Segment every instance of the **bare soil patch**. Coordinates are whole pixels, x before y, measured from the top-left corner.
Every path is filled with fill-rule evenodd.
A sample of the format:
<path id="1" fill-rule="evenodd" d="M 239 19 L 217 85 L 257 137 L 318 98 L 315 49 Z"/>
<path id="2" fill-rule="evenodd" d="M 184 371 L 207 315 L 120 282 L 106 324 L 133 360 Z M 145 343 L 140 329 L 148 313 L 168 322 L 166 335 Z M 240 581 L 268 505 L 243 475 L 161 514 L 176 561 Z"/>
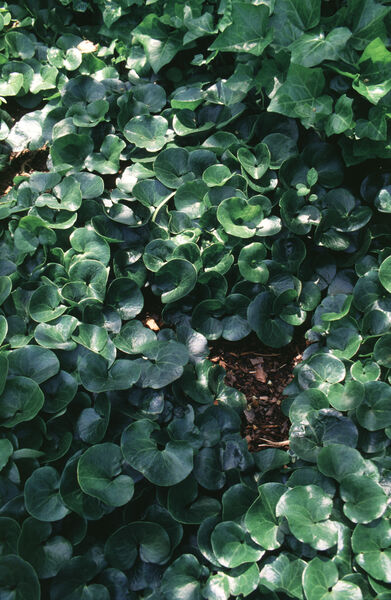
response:
<path id="1" fill-rule="evenodd" d="M 16 176 L 21 176 L 30 175 L 36 171 L 47 171 L 48 148 L 44 147 L 34 151 L 26 150 L 15 153 L 11 153 L 9 163 L 1 172 L 0 185 L 0 196 L 2 196 L 10 191 L 13 186 L 13 181 Z"/>
<path id="2" fill-rule="evenodd" d="M 242 434 L 246 439 L 250 451 L 257 451 L 266 447 L 279 447 L 287 450 L 289 446 L 288 434 L 290 425 L 289 419 L 282 413 L 281 404 L 285 387 L 289 384 L 293 377 L 292 372 L 294 368 L 302 359 L 302 353 L 307 345 L 304 339 L 300 339 L 281 349 L 272 349 L 263 346 L 256 336 L 252 335 L 240 342 L 226 342 L 219 340 L 211 345 L 210 360 L 215 363 L 220 364 L 227 372 L 225 380 L 227 384 L 241 391 L 246 397 L 247 403 L 242 426 Z"/>

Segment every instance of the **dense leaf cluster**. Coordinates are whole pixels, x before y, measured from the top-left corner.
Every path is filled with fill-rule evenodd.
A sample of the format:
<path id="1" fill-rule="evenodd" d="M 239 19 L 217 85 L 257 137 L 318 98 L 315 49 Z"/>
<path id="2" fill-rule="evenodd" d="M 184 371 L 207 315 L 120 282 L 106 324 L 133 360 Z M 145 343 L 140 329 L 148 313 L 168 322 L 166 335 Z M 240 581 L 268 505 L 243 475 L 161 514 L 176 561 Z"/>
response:
<path id="1" fill-rule="evenodd" d="M 47 170 L 18 175 L 0 203 L 0 596 L 20 600 L 226 600 L 230 598 L 322 600 L 386 600 L 391 594 L 391 527 L 388 508 L 391 485 L 391 237 L 391 174 L 384 159 L 390 158 L 391 85 L 389 40 L 391 5 L 385 0 L 279 0 L 249 1 L 165 0 L 26 0 L 0 7 L 0 165 L 7 166 L 11 152 L 49 148 Z M 255 332 L 263 344 L 278 348 L 291 342 L 296 328 L 305 324 L 310 343 L 287 391 L 283 408 L 292 422 L 289 453 L 271 448 L 251 455 L 239 432 L 245 396 L 224 384 L 224 370 L 208 361 L 208 340 L 238 341 Z M 145 325 L 146 312 L 158 302 L 167 327 L 156 332 Z"/>

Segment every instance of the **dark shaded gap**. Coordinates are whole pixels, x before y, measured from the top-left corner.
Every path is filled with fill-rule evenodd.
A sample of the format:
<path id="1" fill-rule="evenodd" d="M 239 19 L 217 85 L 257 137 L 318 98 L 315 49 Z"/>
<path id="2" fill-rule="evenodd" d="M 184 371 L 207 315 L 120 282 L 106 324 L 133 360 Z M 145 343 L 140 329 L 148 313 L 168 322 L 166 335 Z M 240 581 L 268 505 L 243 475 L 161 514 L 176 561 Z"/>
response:
<path id="1" fill-rule="evenodd" d="M 29 175 L 36 171 L 47 171 L 47 162 L 49 151 L 46 147 L 45 147 L 32 151 L 27 149 L 16 153 L 11 153 L 9 163 L 0 173 L 0 196 L 2 196 L 10 191 L 14 184 L 14 178 L 17 176 L 24 176 Z"/>

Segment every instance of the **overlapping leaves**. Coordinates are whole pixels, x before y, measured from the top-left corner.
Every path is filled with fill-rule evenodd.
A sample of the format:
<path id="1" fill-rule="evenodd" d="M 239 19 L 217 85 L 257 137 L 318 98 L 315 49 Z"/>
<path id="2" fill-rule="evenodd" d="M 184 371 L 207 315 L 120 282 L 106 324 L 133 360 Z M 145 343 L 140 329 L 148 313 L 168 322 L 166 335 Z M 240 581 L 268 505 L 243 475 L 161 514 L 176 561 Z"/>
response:
<path id="1" fill-rule="evenodd" d="M 391 176 L 386 162 L 368 166 L 367 159 L 389 159 L 389 5 L 376 0 L 354 0 L 338 7 L 320 0 L 265 2 L 170 2 L 51 0 L 45 5 L 29 0 L 0 8 L 0 166 L 6 165 L 12 152 L 48 148 L 48 163 L 29 176 L 21 172 L 1 199 L 0 276 L 0 488 L 0 591 L 21 600 L 48 598 L 227 600 L 232 597 L 355 598 L 386 598 L 389 591 L 389 503 L 391 268 L 388 216 L 391 211 Z M 208 361 L 208 340 L 242 341 L 250 334 L 274 349 L 290 342 L 303 325 L 309 344 L 282 406 L 292 422 L 289 453 L 271 449 L 250 455 L 239 431 L 245 397 L 224 383 L 224 370 Z"/>

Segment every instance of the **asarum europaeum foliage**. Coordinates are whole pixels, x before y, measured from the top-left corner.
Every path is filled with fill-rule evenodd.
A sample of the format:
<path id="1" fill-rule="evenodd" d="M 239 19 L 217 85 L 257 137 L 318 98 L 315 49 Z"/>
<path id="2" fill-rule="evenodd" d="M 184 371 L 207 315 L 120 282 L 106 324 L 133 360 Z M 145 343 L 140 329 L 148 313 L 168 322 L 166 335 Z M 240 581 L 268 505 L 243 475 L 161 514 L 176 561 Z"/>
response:
<path id="1" fill-rule="evenodd" d="M 262 0 L 258 1 L 154 0 L 23 0 L 0 7 L 0 167 L 8 165 L 10 153 L 48 148 L 47 169 L 15 176 L 12 187 L 0 200 L 0 598 L 11 600 L 226 600 L 232 598 L 322 600 L 388 600 L 391 596 L 391 528 L 389 504 L 391 485 L 391 171 L 390 119 L 391 113 L 391 4 L 386 0 Z M 220 338 L 235 342 L 254 332 L 263 344 L 276 349 L 290 343 L 298 326 L 305 326 L 310 343 L 287 391 L 282 408 L 291 419 L 290 452 L 270 448 L 251 455 L 239 432 L 245 396 L 224 384 L 224 369 L 208 361 L 208 341 Z M 159 306 L 167 327 L 155 332 L 143 324 L 150 306 Z"/>

